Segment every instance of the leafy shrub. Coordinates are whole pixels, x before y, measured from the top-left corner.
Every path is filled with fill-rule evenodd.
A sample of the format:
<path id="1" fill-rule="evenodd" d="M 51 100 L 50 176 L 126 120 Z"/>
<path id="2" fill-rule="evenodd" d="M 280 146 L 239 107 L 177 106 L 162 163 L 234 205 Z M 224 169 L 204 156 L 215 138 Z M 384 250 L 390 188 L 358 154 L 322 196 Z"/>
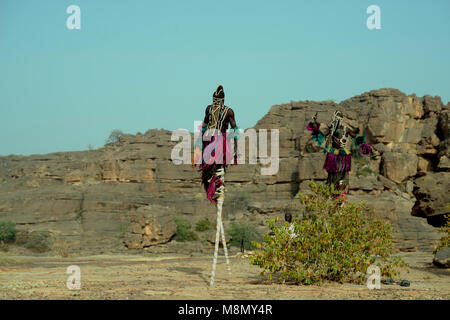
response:
<path id="1" fill-rule="evenodd" d="M 391 225 L 381 220 L 367 218 L 364 212 L 365 207 L 364 203 L 349 203 L 343 198 L 334 199 L 336 193 L 332 187 L 310 183 L 312 192 L 310 196 L 299 193 L 300 202 L 304 207 L 303 220 L 293 220 L 292 227 L 288 222 L 278 226 L 275 219 L 269 219 L 267 223 L 273 235 L 264 235 L 262 243 L 255 243 L 258 248 L 250 258 L 250 263 L 264 269 L 261 273 L 270 279 L 276 275 L 280 281 L 293 281 L 298 284 L 319 284 L 325 280 L 340 282 L 349 282 L 362 283 L 366 278 L 367 268 L 371 265 L 379 265 L 382 276 L 391 277 L 397 274 L 399 268 L 406 265 L 401 258 L 393 256 L 394 252 Z"/>
<path id="2" fill-rule="evenodd" d="M 45 231 L 36 231 L 28 234 L 24 240 L 24 247 L 33 251 L 42 253 L 43 252 L 49 251 L 52 244 L 49 233 Z"/>
<path id="3" fill-rule="evenodd" d="M 191 226 L 189 222 L 185 220 L 178 217 L 175 217 L 175 222 L 177 226 L 176 234 L 174 239 L 179 242 L 190 241 L 197 240 L 198 238 L 197 234 L 193 231 L 191 230 Z"/>
<path id="4" fill-rule="evenodd" d="M 0 221 L 0 242 L 10 242 L 15 240 L 16 233 L 15 224 L 11 221 Z"/>
<path id="5" fill-rule="evenodd" d="M 231 237 L 230 247 L 231 246 L 241 247 L 241 251 L 243 249 L 249 250 L 253 249 L 253 242 L 261 240 L 261 236 L 254 226 L 243 224 L 239 224 L 234 221 L 228 233 Z"/>
<path id="6" fill-rule="evenodd" d="M 207 219 L 201 219 L 203 220 L 199 220 L 196 224 L 196 230 L 200 232 L 208 230 L 211 228 L 211 222 Z"/>
<path id="7" fill-rule="evenodd" d="M 439 233 L 443 233 L 444 234 L 441 238 L 439 243 L 435 249 L 433 253 L 435 253 L 441 249 L 446 247 L 450 247 L 450 215 L 446 214 L 448 215 L 445 216 L 446 222 L 439 230 Z M 446 207 L 450 209 L 450 205 Z"/>
<path id="8" fill-rule="evenodd" d="M 106 144 L 110 143 L 114 143 L 119 141 L 120 138 L 123 134 L 124 133 L 120 130 L 116 129 L 112 131 L 109 136 L 106 140 L 105 142 Z"/>

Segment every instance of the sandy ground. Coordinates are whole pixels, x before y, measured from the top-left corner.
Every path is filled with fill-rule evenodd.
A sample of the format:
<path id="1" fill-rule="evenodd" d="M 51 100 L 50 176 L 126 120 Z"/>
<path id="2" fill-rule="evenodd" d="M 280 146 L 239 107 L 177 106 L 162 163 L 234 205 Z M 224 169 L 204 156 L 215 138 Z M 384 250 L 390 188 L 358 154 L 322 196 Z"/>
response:
<path id="1" fill-rule="evenodd" d="M 432 258 L 431 254 L 416 252 L 402 253 L 410 267 L 394 280 L 408 279 L 411 283 L 411 287 L 402 287 L 397 284 L 389 285 L 382 285 L 380 290 L 370 290 L 364 285 L 360 285 L 327 283 L 321 286 L 301 286 L 268 282 L 259 276 L 260 269 L 249 264 L 247 258 L 235 255 L 231 258 L 232 276 L 228 275 L 225 268 L 225 260 L 222 256 L 218 261 L 215 286 L 210 287 L 209 282 L 212 260 L 212 255 L 200 254 L 192 256 L 152 254 L 130 255 L 107 255 L 66 258 L 39 256 L 26 256 L 0 255 L 0 299 L 195 299 L 348 299 L 450 299 L 450 271 L 434 267 L 430 262 Z M 67 277 L 66 270 L 69 265 L 78 265 L 81 271 L 81 290 L 69 290 L 66 285 Z"/>

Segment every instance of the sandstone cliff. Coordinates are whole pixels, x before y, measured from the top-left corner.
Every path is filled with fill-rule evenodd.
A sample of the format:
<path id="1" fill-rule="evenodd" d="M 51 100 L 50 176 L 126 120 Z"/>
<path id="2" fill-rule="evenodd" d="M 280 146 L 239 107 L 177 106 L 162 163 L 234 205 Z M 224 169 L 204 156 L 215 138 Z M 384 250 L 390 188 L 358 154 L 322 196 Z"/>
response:
<path id="1" fill-rule="evenodd" d="M 450 169 L 448 116 L 450 112 L 450 105 L 443 106 L 440 97 L 406 95 L 395 89 L 381 89 L 365 93 L 339 103 L 307 101 L 276 105 L 255 125 L 255 129 L 280 129 L 280 170 L 275 176 L 261 176 L 260 165 L 242 165 L 230 167 L 226 177 L 227 191 L 224 210 L 226 230 L 231 221 L 247 222 L 264 229 L 264 221 L 271 215 L 283 216 L 285 210 L 295 210 L 294 197 L 299 190 L 307 190 L 308 180 L 325 180 L 327 174 L 322 168 L 324 155 L 313 148 L 310 134 L 304 127 L 317 111 L 319 123 L 327 123 L 336 109 L 342 110 L 353 126 L 358 127 L 375 149 L 374 155 L 369 159 L 354 159 L 350 179 L 351 193 L 349 197 L 352 201 L 365 200 L 376 216 L 388 219 L 397 228 L 396 245 L 401 250 L 431 250 L 439 236 L 435 227 L 441 223 L 443 214 L 448 213 Z M 48 230 L 55 238 L 70 242 L 76 251 L 94 253 L 125 251 L 133 248 L 156 247 L 172 240 L 175 230 L 172 217 L 179 215 L 193 223 L 206 217 L 215 222 L 215 209 L 205 198 L 198 174 L 190 165 L 175 165 L 170 161 L 171 149 L 176 143 L 170 141 L 171 132 L 164 130 L 149 130 L 145 134 L 123 135 L 119 141 L 95 150 L 41 155 L 0 157 L 0 220 L 13 220 L 20 230 Z"/>

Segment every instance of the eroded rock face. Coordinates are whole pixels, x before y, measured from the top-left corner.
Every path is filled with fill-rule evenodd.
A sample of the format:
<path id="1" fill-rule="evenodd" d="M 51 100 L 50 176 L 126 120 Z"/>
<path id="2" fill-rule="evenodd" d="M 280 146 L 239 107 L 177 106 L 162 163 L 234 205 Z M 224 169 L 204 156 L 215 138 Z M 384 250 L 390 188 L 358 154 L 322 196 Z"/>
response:
<path id="1" fill-rule="evenodd" d="M 327 174 L 322 168 L 324 156 L 320 149 L 315 147 L 306 125 L 317 111 L 319 122 L 325 127 L 336 109 L 341 110 L 352 127 L 358 127 L 375 149 L 373 156 L 364 160 L 353 160 L 350 176 L 351 195 L 367 200 L 378 215 L 393 220 L 400 231 L 396 239 L 399 247 L 421 250 L 430 247 L 439 234 L 422 218 L 411 216 L 412 208 L 435 215 L 443 214 L 442 204 L 448 201 L 448 185 L 445 180 L 449 173 L 449 153 L 448 116 L 450 105 L 443 106 L 439 97 L 406 95 L 396 89 L 381 89 L 364 93 L 337 104 L 331 101 L 302 101 L 272 106 L 269 112 L 255 125 L 255 129 L 279 129 L 279 173 L 271 176 L 261 175 L 261 164 L 248 164 L 228 167 L 225 180 L 227 190 L 224 206 L 223 219 L 252 224 L 261 228 L 265 219 L 276 216 L 284 218 L 283 208 L 292 204 L 294 195 L 307 189 L 308 180 L 325 181 Z M 169 241 L 175 232 L 172 220 L 175 215 L 181 215 L 193 225 L 200 219 L 215 217 L 215 208 L 205 198 L 199 173 L 188 165 L 174 165 L 171 161 L 171 150 L 178 143 L 171 141 L 171 132 L 166 130 L 148 130 L 145 134 L 123 135 L 119 141 L 95 150 L 41 155 L 0 157 L 0 218 L 15 221 L 19 230 L 47 230 L 54 236 L 71 242 L 78 250 L 90 253 L 109 252 L 154 246 Z M 232 204 L 246 202 L 239 210 Z M 248 161 L 249 150 L 247 146 L 245 155 Z M 411 182 L 415 186 L 411 194 Z"/>
<path id="2" fill-rule="evenodd" d="M 140 208 L 134 212 L 127 215 L 127 219 L 129 224 L 124 237 L 124 244 L 130 249 L 141 249 L 147 247 L 169 242 L 176 232 L 176 225 L 173 216 L 169 214 L 170 208 L 157 205 L 151 205 Z"/>
<path id="3" fill-rule="evenodd" d="M 394 152 L 387 151 L 383 155 L 384 175 L 391 180 L 397 183 L 400 183 L 404 181 L 409 177 L 413 177 L 417 173 L 418 163 L 418 159 L 416 155 L 408 153 Z"/>

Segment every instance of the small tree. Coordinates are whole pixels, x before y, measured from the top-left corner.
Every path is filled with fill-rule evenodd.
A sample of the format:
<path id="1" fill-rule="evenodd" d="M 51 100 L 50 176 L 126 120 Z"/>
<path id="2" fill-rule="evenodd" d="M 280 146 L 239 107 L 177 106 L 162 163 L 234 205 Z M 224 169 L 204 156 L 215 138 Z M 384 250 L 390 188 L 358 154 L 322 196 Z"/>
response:
<path id="1" fill-rule="evenodd" d="M 245 224 L 239 224 L 234 221 L 229 232 L 228 232 L 231 237 L 231 241 L 230 245 L 233 246 L 240 247 L 242 252 L 244 249 L 248 250 L 253 249 L 253 242 L 260 240 L 261 236 L 258 232 L 255 227 Z"/>
<path id="2" fill-rule="evenodd" d="M 393 256 L 392 229 L 390 224 L 378 219 L 371 220 L 364 213 L 365 203 L 347 203 L 344 198 L 334 198 L 337 194 L 332 187 L 310 183 L 313 194 L 310 196 L 299 193 L 300 202 L 304 207 L 303 220 L 295 219 L 292 224 L 286 223 L 278 225 L 276 219 L 269 219 L 267 223 L 273 234 L 263 236 L 263 242 L 254 244 L 259 248 L 250 258 L 250 263 L 263 268 L 262 274 L 267 275 L 270 280 L 275 274 L 280 281 L 291 280 L 299 284 L 319 284 L 325 280 L 340 282 L 351 282 L 362 283 L 366 278 L 367 268 L 371 265 L 376 265 L 380 267 L 382 276 L 392 277 L 397 274 L 399 268 L 406 265 L 401 258 Z"/>
<path id="3" fill-rule="evenodd" d="M 120 138 L 123 134 L 122 130 L 114 129 L 110 134 L 108 138 L 107 138 L 105 142 L 106 144 L 110 143 L 114 143 L 119 141 Z"/>

